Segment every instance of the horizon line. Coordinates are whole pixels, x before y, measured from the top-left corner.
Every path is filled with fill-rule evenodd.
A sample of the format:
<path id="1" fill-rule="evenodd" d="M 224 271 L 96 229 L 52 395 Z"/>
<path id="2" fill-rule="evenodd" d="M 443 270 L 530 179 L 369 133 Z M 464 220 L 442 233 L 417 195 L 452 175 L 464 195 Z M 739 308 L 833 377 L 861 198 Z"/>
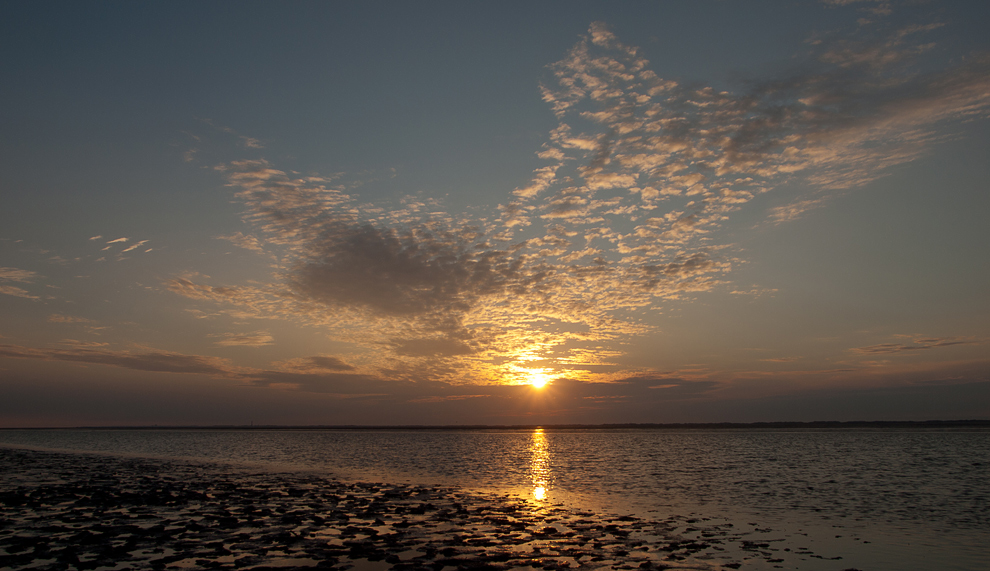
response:
<path id="1" fill-rule="evenodd" d="M 387 425 L 376 424 L 372 425 L 348 424 L 341 425 L 323 424 L 294 425 L 282 424 L 220 424 L 172 425 L 168 424 L 136 425 L 55 426 L 33 427 L 0 427 L 0 430 L 159 430 L 164 429 L 179 430 L 214 429 L 239 430 L 524 430 L 547 429 L 700 429 L 777 428 L 863 428 L 934 427 L 990 427 L 990 419 L 937 420 L 932 419 L 920 421 L 886 421 L 882 420 L 868 421 L 771 421 L 747 422 L 635 423 L 611 423 L 589 424 L 574 423 L 558 424 L 447 424 L 433 425 L 421 424 Z"/>

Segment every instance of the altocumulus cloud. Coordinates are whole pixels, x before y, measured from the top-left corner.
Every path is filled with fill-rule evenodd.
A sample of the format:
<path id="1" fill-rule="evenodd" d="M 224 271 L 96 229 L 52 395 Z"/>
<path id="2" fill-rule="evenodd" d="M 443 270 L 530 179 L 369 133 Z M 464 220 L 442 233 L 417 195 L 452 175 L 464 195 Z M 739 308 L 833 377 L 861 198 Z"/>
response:
<path id="1" fill-rule="evenodd" d="M 471 218 L 449 214 L 437 205 L 409 201 L 397 207 L 366 207 L 331 177 L 293 175 L 262 159 L 233 161 L 218 167 L 246 208 L 245 220 L 256 230 L 223 238 L 242 247 L 276 256 L 278 269 L 269 284 L 246 286 L 212 285 L 192 277 L 174 278 L 167 287 L 191 299 L 228 305 L 255 317 L 284 318 L 324 328 L 333 338 L 360 346 L 372 353 L 363 363 L 393 378 L 426 378 L 454 383 L 523 381 L 526 367 L 547 367 L 574 380 L 646 379 L 642 372 L 618 370 L 613 364 L 588 367 L 582 357 L 592 350 L 618 357 L 622 341 L 647 330 L 636 315 L 692 292 L 710 291 L 726 284 L 735 263 L 730 244 L 719 244 L 717 231 L 753 198 L 788 181 L 802 180 L 811 193 L 766 213 L 769 221 L 787 222 L 826 202 L 831 194 L 858 187 L 884 175 L 889 167 L 914 160 L 939 139 L 934 130 L 949 122 L 986 117 L 990 108 L 990 58 L 975 55 L 933 73 L 915 65 L 932 48 L 927 36 L 941 24 L 868 30 L 865 23 L 847 38 L 809 42 L 811 52 L 785 73 L 743 83 L 737 91 L 681 83 L 658 75 L 637 48 L 622 43 L 606 25 L 596 22 L 562 60 L 551 65 L 540 90 L 558 121 L 537 155 L 546 163 L 535 170 L 529 183 L 511 191 L 493 211 Z M 292 364 L 277 382 L 302 385 L 317 361 Z M 712 387 L 654 381 L 655 390 L 687 394 Z M 354 380 L 361 374 L 328 366 L 326 374 Z M 857 348 L 861 353 L 896 352 L 897 346 Z"/>

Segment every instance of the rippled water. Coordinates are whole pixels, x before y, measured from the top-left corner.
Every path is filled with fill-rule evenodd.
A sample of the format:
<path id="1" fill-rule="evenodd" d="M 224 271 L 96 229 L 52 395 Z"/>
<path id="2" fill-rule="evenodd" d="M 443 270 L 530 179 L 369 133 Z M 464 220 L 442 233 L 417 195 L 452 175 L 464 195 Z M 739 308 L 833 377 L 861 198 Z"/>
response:
<path id="1" fill-rule="evenodd" d="M 453 484 L 472 489 L 504 491 L 543 501 L 642 515 L 689 514 L 739 521 L 752 520 L 795 541 L 802 537 L 843 555 L 843 561 L 867 569 L 984 569 L 990 566 L 990 431 L 861 430 L 697 430 L 632 430 L 462 431 L 452 430 L 94 430 L 0 431 L 0 443 L 46 448 L 261 464 L 280 469 L 313 470 L 347 479 Z"/>

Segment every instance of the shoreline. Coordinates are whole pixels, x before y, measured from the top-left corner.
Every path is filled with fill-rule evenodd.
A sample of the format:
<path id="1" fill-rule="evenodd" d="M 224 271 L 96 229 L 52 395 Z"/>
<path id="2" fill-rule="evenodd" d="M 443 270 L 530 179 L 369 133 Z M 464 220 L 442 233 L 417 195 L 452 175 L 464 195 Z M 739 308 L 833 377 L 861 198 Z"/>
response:
<path id="1" fill-rule="evenodd" d="M 223 569 L 332 569 L 360 571 L 559 569 L 666 569 L 715 570 L 774 567 L 782 554 L 769 543 L 754 540 L 751 531 L 707 519 L 673 514 L 661 520 L 588 512 L 502 494 L 468 492 L 455 487 L 342 481 L 312 474 L 261 472 L 214 463 L 43 451 L 0 447 L 0 567 L 7 569 L 154 570 L 194 568 Z M 831 559 L 806 550 L 801 555 L 824 561 Z M 846 569 L 836 560 L 834 569 Z"/>
<path id="2" fill-rule="evenodd" d="M 276 430 L 335 430 L 352 431 L 375 430 L 411 430 L 436 431 L 479 430 L 508 431 L 541 429 L 550 431 L 557 430 L 835 430 L 862 429 L 874 430 L 895 429 L 929 429 L 948 430 L 971 429 L 990 429 L 990 419 L 968 419 L 964 420 L 886 421 L 821 421 L 799 422 L 782 421 L 742 423 L 725 422 L 719 423 L 642 423 L 596 424 L 456 425 L 239 425 L 144 425 L 92 426 L 0 427 L 0 430 L 24 431 L 31 430 Z"/>

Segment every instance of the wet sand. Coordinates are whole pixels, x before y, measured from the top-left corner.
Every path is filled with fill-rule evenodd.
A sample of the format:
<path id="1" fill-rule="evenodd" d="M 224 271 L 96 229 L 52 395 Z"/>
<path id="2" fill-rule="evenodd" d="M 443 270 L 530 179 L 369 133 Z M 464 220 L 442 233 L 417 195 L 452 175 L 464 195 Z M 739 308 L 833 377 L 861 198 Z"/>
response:
<path id="1" fill-rule="evenodd" d="M 215 464 L 0 448 L 0 568 L 13 570 L 244 569 L 332 569 L 360 571 L 559 569 L 758 569 L 779 567 L 778 550 L 732 525 L 674 515 L 656 521 L 627 516 L 596 514 L 505 495 L 471 493 L 448 487 L 343 482 L 315 474 L 272 472 Z"/>

